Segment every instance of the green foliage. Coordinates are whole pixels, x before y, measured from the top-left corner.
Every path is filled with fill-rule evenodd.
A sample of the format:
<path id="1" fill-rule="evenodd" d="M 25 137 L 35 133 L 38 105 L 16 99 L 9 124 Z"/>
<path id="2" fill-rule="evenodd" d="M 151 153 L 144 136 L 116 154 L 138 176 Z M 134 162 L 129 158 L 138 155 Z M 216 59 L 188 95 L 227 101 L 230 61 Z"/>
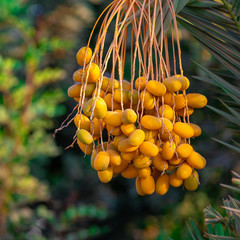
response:
<path id="1" fill-rule="evenodd" d="M 240 187 L 239 182 L 240 184 L 240 175 L 232 171 L 233 176 L 232 181 L 235 186 L 230 186 L 222 184 L 222 186 L 238 192 L 237 199 L 230 196 L 226 199 L 223 200 L 223 204 L 222 208 L 225 209 L 224 215 L 220 213 L 211 206 L 204 209 L 204 213 L 205 223 L 207 228 L 207 232 L 205 232 L 203 238 L 193 220 L 190 220 L 190 224 L 188 224 L 188 228 L 191 236 L 193 240 L 202 240 L 206 238 L 216 240 L 235 240 L 239 239 L 240 235 L 240 203 L 239 199 Z"/>
<path id="2" fill-rule="evenodd" d="M 213 1 L 201 0 L 190 0 L 183 10 L 178 13 L 178 22 L 191 33 L 192 36 L 194 37 L 212 54 L 237 77 L 239 76 L 240 72 L 240 54 L 239 50 L 240 38 L 240 2 L 233 0 L 217 0 Z"/>
<path id="3" fill-rule="evenodd" d="M 99 207 L 92 205 L 86 205 L 82 204 L 78 206 L 71 206 L 57 214 L 53 209 L 48 208 L 44 205 L 39 205 L 34 211 L 26 207 L 14 212 L 10 216 L 10 220 L 8 226 L 8 231 L 12 233 L 12 239 L 26 239 L 26 236 L 30 237 L 35 240 L 42 239 L 42 240 L 53 239 L 61 239 L 57 236 L 61 236 L 65 239 L 79 240 L 92 238 L 101 235 L 101 236 L 109 232 L 109 229 L 107 225 L 102 226 L 100 225 L 101 221 L 107 220 L 110 216 L 108 210 L 103 207 Z M 19 225 L 26 230 L 23 233 L 19 232 Z"/>
<path id="4" fill-rule="evenodd" d="M 221 116 L 226 119 L 227 122 L 229 122 L 229 127 L 233 129 L 235 134 L 236 139 L 232 139 L 232 144 L 227 143 L 221 140 L 214 138 L 214 140 L 239 153 L 240 153 L 239 138 L 239 129 L 238 131 L 240 124 L 240 100 L 239 95 L 240 97 L 240 91 L 239 87 L 233 85 L 228 82 L 219 76 L 215 74 L 209 70 L 200 65 L 196 63 L 201 70 L 202 70 L 205 75 L 206 76 L 200 76 L 202 77 L 195 76 L 196 79 L 204 81 L 209 83 L 221 89 L 221 97 L 219 100 L 222 104 L 225 109 L 226 110 L 222 110 L 212 106 L 208 106 L 209 108 Z M 230 77 L 233 79 L 233 76 Z"/>
<path id="5" fill-rule="evenodd" d="M 34 26 L 36 19 L 28 13 L 28 5 L 21 1 L 16 0 L 6 1 L 4 0 L 0 2 L 0 47 L 2 55 L 0 55 L 0 154 L 0 216 L 0 237 L 4 228 L 6 215 L 11 215 L 14 204 L 18 204 L 35 200 L 35 199 L 42 200 L 46 198 L 48 193 L 47 186 L 42 183 L 36 178 L 30 174 L 28 163 L 32 158 L 55 156 L 59 154 L 59 150 L 54 141 L 52 135 L 48 133 L 48 130 L 54 127 L 54 118 L 61 115 L 65 112 L 65 108 L 59 104 L 65 100 L 65 93 L 54 85 L 65 77 L 65 71 L 60 68 L 47 66 L 48 60 L 56 50 L 66 49 L 71 46 L 70 42 L 63 41 L 55 37 L 51 37 L 47 31 L 43 34 L 38 33 L 38 29 Z"/>

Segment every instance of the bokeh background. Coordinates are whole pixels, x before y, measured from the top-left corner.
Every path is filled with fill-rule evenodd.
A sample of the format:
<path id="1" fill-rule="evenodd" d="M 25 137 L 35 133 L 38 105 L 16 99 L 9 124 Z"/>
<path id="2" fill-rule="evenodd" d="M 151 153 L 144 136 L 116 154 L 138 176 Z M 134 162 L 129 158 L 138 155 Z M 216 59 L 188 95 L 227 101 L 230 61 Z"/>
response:
<path id="1" fill-rule="evenodd" d="M 166 196 L 161 197 L 156 195 L 143 197 L 137 196 L 134 180 L 127 180 L 119 176 L 106 185 L 100 182 L 95 171 L 91 169 L 89 157 L 85 157 L 78 147 L 64 149 L 71 144 L 75 130 L 73 122 L 53 137 L 54 132 L 72 111 L 77 102 L 67 97 L 67 88 L 73 84 L 72 75 L 77 68 L 75 56 L 78 49 L 86 44 L 95 20 L 110 1 L 102 0 L 0 0 L 0 174 L 0 239 L 19 240 L 48 240 L 106 239 L 163 240 L 167 239 L 182 240 L 191 239 L 186 224 L 192 218 L 199 228 L 204 232 L 203 209 L 210 204 L 222 213 L 221 202 L 229 191 L 220 187 L 219 183 L 229 184 L 231 180 L 230 170 L 240 171 L 239 155 L 210 138 L 215 137 L 228 142 L 233 136 L 233 130 L 228 128 L 226 121 L 208 108 L 197 110 L 191 120 L 203 128 L 203 134 L 193 141 L 196 148 L 207 160 L 207 168 L 200 171 L 201 184 L 197 192 L 187 192 L 182 189 L 171 189 Z M 208 97 L 209 105 L 220 106 L 218 90 L 212 85 L 199 81 L 192 77 L 203 74 L 194 61 L 208 68 L 222 71 L 219 62 L 209 53 L 184 29 L 180 27 L 180 35 L 184 72 L 191 81 L 190 92 L 199 91 Z M 126 78 L 129 79 L 130 70 L 126 69 Z M 94 40 L 90 47 L 94 48 Z"/>

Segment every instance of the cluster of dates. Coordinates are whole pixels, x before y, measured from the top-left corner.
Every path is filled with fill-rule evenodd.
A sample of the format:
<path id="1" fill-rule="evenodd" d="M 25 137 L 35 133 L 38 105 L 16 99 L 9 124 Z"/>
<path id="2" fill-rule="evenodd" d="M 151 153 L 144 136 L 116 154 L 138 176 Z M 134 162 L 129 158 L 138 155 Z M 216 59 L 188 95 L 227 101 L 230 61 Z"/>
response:
<path id="1" fill-rule="evenodd" d="M 199 177 L 197 171 L 204 168 L 206 164 L 205 158 L 195 151 L 190 144 L 190 138 L 196 137 L 201 134 L 201 128 L 195 124 L 189 123 L 189 117 L 195 109 L 204 107 L 207 103 L 206 97 L 201 94 L 195 93 L 186 94 L 185 90 L 189 87 L 189 81 L 185 76 L 177 75 L 166 78 L 161 82 L 140 77 L 134 81 L 134 90 L 129 81 L 120 81 L 105 77 L 101 78 L 101 71 L 98 65 L 90 62 L 93 53 L 90 48 L 84 47 L 79 50 L 77 54 L 78 65 L 85 66 L 85 70 L 79 69 L 73 74 L 73 79 L 76 83 L 68 89 L 68 95 L 80 103 L 82 111 L 74 117 L 74 122 L 77 128 L 77 141 L 80 148 L 84 153 L 91 156 L 91 165 L 98 173 L 98 177 L 102 182 L 107 183 L 114 177 L 121 173 L 124 178 L 136 178 L 136 189 L 139 195 L 149 195 L 155 192 L 160 195 L 164 195 L 171 186 L 176 188 L 184 185 L 185 189 L 192 191 L 196 190 L 199 184 Z M 102 131 L 107 133 L 107 141 L 103 142 Z"/>

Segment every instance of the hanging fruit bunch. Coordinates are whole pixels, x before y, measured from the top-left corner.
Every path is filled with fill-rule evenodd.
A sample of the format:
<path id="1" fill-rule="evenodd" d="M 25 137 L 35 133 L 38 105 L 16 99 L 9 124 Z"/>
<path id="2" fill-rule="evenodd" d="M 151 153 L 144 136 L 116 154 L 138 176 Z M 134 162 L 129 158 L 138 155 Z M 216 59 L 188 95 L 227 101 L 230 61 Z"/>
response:
<path id="1" fill-rule="evenodd" d="M 77 112 L 73 119 L 76 126 L 76 134 L 73 140 L 86 155 L 91 155 L 91 165 L 97 171 L 99 179 L 104 183 L 108 182 L 114 177 L 120 174 L 125 178 L 136 178 L 136 191 L 141 195 L 149 195 L 155 192 L 160 195 L 164 195 L 171 186 L 175 188 L 183 185 L 185 189 L 192 191 L 196 190 L 199 184 L 198 170 L 203 169 L 206 164 L 205 158 L 195 151 L 189 139 L 197 137 L 201 134 L 201 128 L 190 122 L 190 117 L 196 109 L 204 107 L 207 103 L 206 97 L 198 93 L 186 93 L 190 84 L 189 79 L 183 75 L 180 46 L 175 13 L 171 0 L 165 1 L 163 5 L 162 1 L 138 0 L 118 0 L 112 2 L 105 10 L 100 17 L 105 15 L 100 28 L 94 51 L 89 48 L 91 36 L 87 47 L 80 48 L 76 56 L 77 61 L 81 68 L 74 72 L 73 77 L 75 84 L 68 89 L 68 95 L 77 101 L 76 108 Z M 166 24 L 163 7 L 171 17 L 169 26 L 172 39 L 173 67 L 170 65 Z M 132 72 L 130 81 L 124 80 L 124 74 L 126 70 Z M 126 52 L 130 42 L 131 59 L 126 62 Z M 114 26 L 113 36 L 108 30 L 110 26 Z M 107 78 L 106 71 L 111 72 Z"/>

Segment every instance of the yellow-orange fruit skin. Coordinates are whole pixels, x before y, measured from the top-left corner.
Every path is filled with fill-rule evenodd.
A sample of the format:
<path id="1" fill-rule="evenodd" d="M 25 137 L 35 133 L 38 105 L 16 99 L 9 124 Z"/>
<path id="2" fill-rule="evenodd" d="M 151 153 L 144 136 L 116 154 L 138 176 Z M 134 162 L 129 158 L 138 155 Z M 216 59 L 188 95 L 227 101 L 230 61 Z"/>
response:
<path id="1" fill-rule="evenodd" d="M 89 83 L 96 83 L 99 79 L 101 75 L 101 72 L 97 64 L 93 63 L 92 62 L 89 66 L 88 64 L 85 70 L 83 70 L 83 81 Z"/>
<path id="2" fill-rule="evenodd" d="M 180 122 L 176 122 L 173 127 L 173 132 L 183 138 L 189 138 L 193 137 L 194 133 L 194 131 L 191 126 L 190 126 L 186 123 Z"/>
<path id="3" fill-rule="evenodd" d="M 128 136 L 133 132 L 136 130 L 136 126 L 133 124 L 122 124 L 120 127 L 121 130 L 123 134 L 126 134 L 124 135 Z"/>
<path id="4" fill-rule="evenodd" d="M 149 110 L 153 109 L 154 108 L 155 98 L 151 93 L 146 90 L 147 91 L 142 91 L 140 95 L 140 98 L 143 104 L 144 109 Z"/>
<path id="5" fill-rule="evenodd" d="M 197 137 L 201 135 L 202 131 L 200 127 L 198 125 L 190 123 L 189 125 L 193 128 L 194 132 L 194 133 L 193 137 Z"/>
<path id="6" fill-rule="evenodd" d="M 162 123 L 160 119 L 156 117 L 149 115 L 145 115 L 141 118 L 140 122 L 143 127 L 149 130 L 157 130 L 161 128 L 162 127 Z"/>
<path id="7" fill-rule="evenodd" d="M 158 131 L 156 130 L 150 130 L 143 128 L 141 129 L 144 131 L 145 135 L 145 140 L 147 141 L 151 139 L 156 137 L 158 135 Z"/>
<path id="8" fill-rule="evenodd" d="M 176 144 L 178 141 L 178 139 L 174 133 L 172 132 L 168 133 L 170 132 L 162 132 L 160 129 L 160 139 L 165 142 L 166 141 L 170 141 L 170 140 L 174 142 Z"/>
<path id="9" fill-rule="evenodd" d="M 141 178 L 146 178 L 150 176 L 151 174 L 151 168 L 149 167 L 144 168 L 138 169 L 138 176 Z"/>
<path id="10" fill-rule="evenodd" d="M 127 90 L 127 92 L 131 90 L 131 83 L 130 82 L 126 80 L 122 80 L 122 88 L 125 90 Z"/>
<path id="11" fill-rule="evenodd" d="M 145 135 L 144 131 L 140 129 L 137 129 L 135 130 L 130 134 L 128 139 L 129 143 L 133 146 L 139 146 L 145 139 Z"/>
<path id="12" fill-rule="evenodd" d="M 96 149 L 93 149 L 91 155 L 91 166 L 94 170 L 94 160 L 97 154 L 97 153 Z"/>
<path id="13" fill-rule="evenodd" d="M 203 169 L 206 165 L 206 159 L 198 153 L 194 151 L 193 151 L 191 155 L 186 159 L 189 164 L 194 168 L 199 169 Z"/>
<path id="14" fill-rule="evenodd" d="M 173 107 L 174 103 L 174 96 L 177 94 L 168 91 L 164 94 L 163 98 L 164 100 L 164 104 L 166 104 L 172 107 Z"/>
<path id="15" fill-rule="evenodd" d="M 111 149 L 108 149 L 107 152 L 109 154 L 110 158 L 110 165 L 115 166 L 119 166 L 121 163 L 121 158 L 120 154 L 116 151 Z"/>
<path id="16" fill-rule="evenodd" d="M 165 85 L 160 82 L 154 80 L 150 80 L 146 85 L 147 90 L 152 94 L 156 96 L 162 96 L 166 93 L 166 89 Z"/>
<path id="17" fill-rule="evenodd" d="M 104 101 L 105 101 L 108 108 L 108 109 L 113 110 L 121 109 L 121 104 L 116 102 L 116 101 L 113 100 L 112 95 L 110 92 L 109 94 L 108 94 L 104 97 Z"/>
<path id="18" fill-rule="evenodd" d="M 168 169 L 168 162 L 164 160 L 163 159 L 161 155 L 159 154 L 153 158 L 153 166 L 159 170 L 159 171 L 163 171 Z"/>
<path id="19" fill-rule="evenodd" d="M 126 109 L 122 112 L 121 117 L 121 119 L 124 124 L 133 124 L 135 123 L 137 119 L 137 115 L 134 110 L 130 109 Z"/>
<path id="20" fill-rule="evenodd" d="M 91 48 L 87 47 L 83 47 L 80 49 L 79 50 L 76 55 L 76 59 L 78 63 L 80 66 L 84 66 L 84 62 L 86 66 L 90 61 L 92 56 L 92 52 Z"/>
<path id="21" fill-rule="evenodd" d="M 137 177 L 136 178 L 135 184 L 137 193 L 141 196 L 144 196 L 145 194 L 142 189 L 141 184 L 141 178 Z"/>
<path id="22" fill-rule="evenodd" d="M 85 92 L 85 96 L 87 97 L 91 97 L 94 90 L 95 90 L 96 84 L 94 83 L 89 83 L 86 85 Z M 84 87 L 83 85 L 83 91 L 84 89 L 85 85 Z"/>
<path id="23" fill-rule="evenodd" d="M 94 160 L 94 169 L 98 171 L 102 171 L 108 168 L 110 161 L 110 157 L 108 153 L 104 151 L 99 151 L 101 152 L 98 152 Z"/>
<path id="24" fill-rule="evenodd" d="M 171 134 L 170 134 L 167 132 L 162 132 L 160 129 L 160 138 L 162 141 L 166 141 L 170 139 Z"/>
<path id="25" fill-rule="evenodd" d="M 103 90 L 108 92 L 112 92 L 112 86 L 114 89 L 118 89 L 120 87 L 120 83 L 117 80 L 108 78 L 107 77 L 103 77 L 102 86 L 101 84 L 101 89 L 103 89 Z"/>
<path id="26" fill-rule="evenodd" d="M 188 107 L 189 106 L 193 108 L 202 108 L 207 105 L 207 99 L 204 95 L 197 93 L 189 93 L 191 94 L 187 94 Z"/>
<path id="27" fill-rule="evenodd" d="M 171 133 L 173 141 L 176 145 L 179 145 L 181 140 L 180 141 L 180 137 L 173 132 Z"/>
<path id="28" fill-rule="evenodd" d="M 145 89 L 147 80 L 145 77 L 140 77 L 136 79 L 135 83 L 135 87 L 136 89 L 141 91 Z"/>
<path id="29" fill-rule="evenodd" d="M 150 139 L 146 142 L 154 143 L 155 145 L 155 139 L 151 138 L 153 139 Z"/>
<path id="30" fill-rule="evenodd" d="M 100 135 L 102 132 L 105 126 L 105 124 L 101 119 L 97 119 L 95 116 L 92 120 L 91 124 L 90 125 L 90 133 L 94 135 L 95 137 L 99 136 L 100 138 Z"/>
<path id="31" fill-rule="evenodd" d="M 174 155 L 172 159 L 170 161 L 169 159 L 169 164 L 172 165 L 177 166 L 175 165 L 179 165 L 182 161 L 182 158 L 178 157 L 178 158 Z"/>
<path id="32" fill-rule="evenodd" d="M 107 130 L 109 134 L 110 134 L 114 136 L 120 136 L 122 133 L 120 127 L 115 127 L 107 124 L 106 127 Z"/>
<path id="33" fill-rule="evenodd" d="M 108 166 L 107 169 L 106 169 L 102 171 L 98 171 L 98 176 L 101 182 L 106 183 L 110 182 L 113 176 L 113 170 L 112 166 Z"/>
<path id="34" fill-rule="evenodd" d="M 180 144 L 176 149 L 176 151 L 179 157 L 182 158 L 187 158 L 191 155 L 193 151 L 193 147 L 189 144 L 183 143 L 184 144 Z"/>
<path id="35" fill-rule="evenodd" d="M 80 69 L 76 70 L 73 74 L 73 80 L 76 82 L 83 82 L 83 69 Z"/>
<path id="36" fill-rule="evenodd" d="M 127 161 L 131 161 L 132 160 L 137 156 L 138 156 L 138 150 L 131 152 L 121 152 L 121 156 L 123 160 Z"/>
<path id="37" fill-rule="evenodd" d="M 88 117 L 83 114 L 81 114 L 81 120 L 79 120 L 80 115 L 78 113 L 74 118 L 74 123 L 76 127 L 80 129 L 84 129 L 88 131 L 90 131 L 90 121 Z"/>
<path id="38" fill-rule="evenodd" d="M 114 92 L 113 97 L 114 101 L 118 102 L 116 103 L 121 103 L 121 99 L 123 103 L 124 104 L 128 104 L 130 102 L 128 98 L 128 91 L 124 89 L 121 91 L 121 89 L 116 89 Z"/>
<path id="39" fill-rule="evenodd" d="M 79 129 L 81 130 L 78 130 L 77 135 L 78 140 L 84 144 L 87 145 L 91 144 L 93 142 L 93 138 L 91 134 L 87 130 L 83 129 Z"/>
<path id="40" fill-rule="evenodd" d="M 155 182 L 153 177 L 151 176 L 148 177 L 144 179 L 141 179 L 141 187 L 144 194 L 149 195 L 153 194 L 155 190 Z"/>
<path id="41" fill-rule="evenodd" d="M 138 146 L 131 146 L 133 145 L 129 144 L 128 139 L 124 139 L 120 141 L 118 145 L 118 150 L 121 152 L 132 152 L 138 149 Z"/>
<path id="42" fill-rule="evenodd" d="M 133 161 L 133 166 L 138 169 L 149 167 L 152 163 L 152 161 L 149 157 L 141 155 L 137 156 L 136 156 Z"/>
<path id="43" fill-rule="evenodd" d="M 128 165 L 128 162 L 126 161 L 121 161 L 120 165 L 118 166 L 112 166 L 113 168 L 113 174 L 116 175 L 123 171 Z"/>
<path id="44" fill-rule="evenodd" d="M 138 90 L 134 89 L 133 90 L 131 93 L 131 89 L 128 93 L 128 98 L 130 102 L 132 99 L 132 103 L 135 105 L 139 104 L 138 103 Z"/>
<path id="45" fill-rule="evenodd" d="M 175 96 L 174 95 L 175 109 L 176 111 L 182 109 L 184 106 L 185 108 L 186 102 L 186 96 L 182 95 L 184 94 L 179 94 Z"/>
<path id="46" fill-rule="evenodd" d="M 160 119 L 162 123 L 162 127 L 160 131 L 162 133 L 170 133 L 173 129 L 173 125 L 171 121 L 167 118 L 160 118 Z"/>
<path id="47" fill-rule="evenodd" d="M 189 107 L 187 108 L 185 107 L 181 109 L 176 111 L 178 115 L 184 117 L 185 116 L 189 116 L 193 114 L 194 112 L 194 108 Z"/>
<path id="48" fill-rule="evenodd" d="M 121 114 L 117 112 L 109 111 L 108 110 L 104 118 L 103 119 L 104 122 L 109 125 L 116 127 L 120 126 L 122 123 L 121 118 Z"/>
<path id="49" fill-rule="evenodd" d="M 121 114 L 122 114 L 122 110 L 118 109 L 113 111 Z"/>
<path id="50" fill-rule="evenodd" d="M 169 181 L 169 183 L 171 186 L 176 188 L 181 186 L 183 183 L 183 179 L 182 179 L 177 176 L 177 172 L 176 171 L 170 176 Z"/>
<path id="51" fill-rule="evenodd" d="M 80 93 L 82 86 L 82 84 L 80 83 L 76 83 L 78 84 L 75 84 L 69 87 L 68 90 L 68 96 L 72 98 L 78 98 L 80 97 Z"/>
<path id="52" fill-rule="evenodd" d="M 79 141 L 77 141 L 77 143 L 80 149 L 87 155 L 91 155 L 92 153 L 93 148 L 93 144 L 87 145 L 86 145 Z"/>
<path id="53" fill-rule="evenodd" d="M 180 81 L 182 85 L 180 89 L 182 91 L 188 89 L 190 85 L 190 83 L 189 79 L 183 76 L 181 76 L 177 78 L 180 80 Z"/>
<path id="54" fill-rule="evenodd" d="M 166 160 L 171 160 L 173 157 L 175 153 L 176 146 L 175 146 L 174 142 L 168 141 L 166 141 L 163 145 L 162 152 L 162 154 L 161 152 L 163 158 Z"/>
<path id="55" fill-rule="evenodd" d="M 124 178 L 131 179 L 137 177 L 138 171 L 137 173 L 137 169 L 135 169 L 132 165 L 128 165 L 128 166 L 123 172 L 122 170 L 122 175 Z"/>
<path id="56" fill-rule="evenodd" d="M 179 81 L 179 79 L 175 77 L 168 77 L 170 78 L 165 78 L 163 81 L 163 83 L 165 86 L 167 90 L 167 91 L 172 92 L 176 92 L 180 90 L 182 86 L 181 81 Z"/>
<path id="57" fill-rule="evenodd" d="M 166 194 L 169 188 L 169 176 L 168 174 L 164 174 L 160 176 L 159 176 L 156 182 L 156 193 L 160 195 L 162 195 Z"/>
<path id="58" fill-rule="evenodd" d="M 192 167 L 186 162 L 184 162 L 178 167 L 177 172 L 177 177 L 178 177 L 182 179 L 186 179 L 190 176 L 192 172 Z"/>
<path id="59" fill-rule="evenodd" d="M 93 116 L 99 119 L 100 119 L 104 118 L 107 113 L 107 106 L 104 100 L 100 97 L 98 97 L 96 101 L 94 112 Z M 89 99 L 83 108 L 83 111 L 86 116 L 91 116 L 93 108 L 94 102 L 94 98 Z"/>
<path id="60" fill-rule="evenodd" d="M 95 88 L 91 95 L 92 97 L 96 97 L 98 93 L 98 89 L 96 88 Z M 105 94 L 104 90 L 100 89 L 99 97 L 100 96 L 102 98 L 104 98 Z"/>
<path id="61" fill-rule="evenodd" d="M 199 176 L 197 172 L 197 171 L 194 170 L 190 177 L 184 180 L 184 187 L 189 191 L 194 191 L 198 188 L 199 184 Z"/>
<path id="62" fill-rule="evenodd" d="M 166 118 L 170 120 L 172 120 L 174 117 L 174 112 L 171 106 L 170 106 L 166 104 L 165 104 L 159 108 L 159 113 L 161 117 Z"/>
<path id="63" fill-rule="evenodd" d="M 122 140 L 128 138 L 124 135 L 122 134 L 118 136 L 115 136 L 113 142 L 116 147 L 118 147 L 119 142 Z"/>
<path id="64" fill-rule="evenodd" d="M 157 146 L 155 144 L 148 141 L 144 141 L 139 147 L 140 152 L 145 155 L 151 157 L 157 156 L 158 152 L 159 151 Z"/>

